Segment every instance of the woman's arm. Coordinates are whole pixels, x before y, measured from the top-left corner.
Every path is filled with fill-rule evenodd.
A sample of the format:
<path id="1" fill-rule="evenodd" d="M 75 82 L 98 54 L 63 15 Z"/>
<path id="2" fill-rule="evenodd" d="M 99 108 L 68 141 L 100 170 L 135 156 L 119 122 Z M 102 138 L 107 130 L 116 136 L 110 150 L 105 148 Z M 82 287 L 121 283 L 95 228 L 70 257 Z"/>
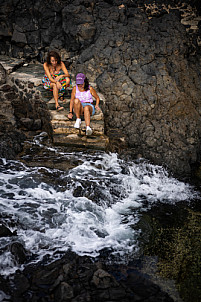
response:
<path id="1" fill-rule="evenodd" d="M 54 83 L 58 82 L 54 79 L 53 79 L 49 70 L 49 68 L 47 63 L 46 61 L 43 65 L 45 72 L 45 73 L 50 81 L 53 83 Z"/>
<path id="2" fill-rule="evenodd" d="M 69 119 L 72 119 L 73 115 L 73 107 L 75 96 L 76 91 L 76 87 L 74 86 L 71 93 L 70 106 L 70 108 L 68 116 Z"/>
<path id="3" fill-rule="evenodd" d="M 70 76 L 67 69 L 66 68 L 65 64 L 62 62 L 61 63 L 61 68 L 63 72 L 64 72 L 63 77 L 69 77 L 70 79 Z"/>
<path id="4" fill-rule="evenodd" d="M 100 100 L 100 99 L 94 88 L 90 87 L 90 91 L 92 95 L 96 100 L 96 103 L 95 108 L 99 110 L 100 110 L 99 104 Z"/>
<path id="5" fill-rule="evenodd" d="M 59 76 L 57 76 L 55 80 L 58 81 L 63 78 L 64 78 L 68 77 L 69 79 L 68 81 L 70 82 L 70 76 L 68 72 L 64 63 L 62 61 L 61 64 L 61 68 L 64 73 L 65 74 L 63 74 Z"/>

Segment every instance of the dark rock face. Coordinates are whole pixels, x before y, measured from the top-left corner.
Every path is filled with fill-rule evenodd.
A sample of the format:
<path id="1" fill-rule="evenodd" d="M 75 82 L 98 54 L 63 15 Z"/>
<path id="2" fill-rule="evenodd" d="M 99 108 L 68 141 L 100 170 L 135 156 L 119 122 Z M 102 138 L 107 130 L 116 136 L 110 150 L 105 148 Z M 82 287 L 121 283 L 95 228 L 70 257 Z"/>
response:
<path id="1" fill-rule="evenodd" d="M 200 124 L 200 105 L 199 101 L 201 94 L 199 79 L 199 71 L 194 63 L 186 58 L 190 56 L 190 46 L 188 37 L 184 27 L 175 13 L 166 14 L 156 18 L 148 18 L 146 14 L 132 8 L 116 8 L 108 6 L 107 10 L 100 10 L 99 14 L 105 14 L 104 19 L 101 23 L 101 31 L 94 45 L 90 46 L 87 52 L 93 54 L 91 59 L 85 56 L 86 50 L 81 54 L 79 59 L 80 65 L 76 65 L 77 71 L 82 68 L 91 78 L 95 74 L 99 90 L 104 93 L 107 101 L 105 110 L 106 126 L 109 132 L 113 129 L 118 129 L 118 135 L 124 137 L 136 156 L 140 154 L 158 164 L 165 164 L 173 171 L 178 173 L 189 172 L 191 164 L 199 160 L 201 131 Z M 105 22 L 107 13 L 114 25 L 110 28 L 109 23 Z"/>
<path id="2" fill-rule="evenodd" d="M 93 41 L 94 36 L 96 31 L 95 20 L 92 13 L 93 12 L 93 8 L 94 2 L 87 2 L 88 6 L 86 7 L 82 5 L 79 5 L 79 1 L 74 1 L 73 3 L 65 7 L 62 11 L 63 22 L 62 24 L 64 32 L 69 36 L 71 40 L 77 41 L 78 42 L 74 44 L 82 45 L 82 47 L 86 47 L 90 45 Z"/>
<path id="3" fill-rule="evenodd" d="M 132 151 L 134 156 L 142 156 L 149 159 L 158 164 L 165 164 L 173 171 L 179 173 L 188 173 L 191 169 L 191 165 L 199 161 L 201 132 L 200 123 L 200 98 L 201 94 L 199 48 L 197 44 L 200 24 L 196 18 L 197 30 L 194 31 L 192 24 L 187 22 L 195 12 L 189 10 L 188 3 L 197 6 L 197 1 L 187 1 L 187 5 L 181 1 L 139 1 L 106 1 L 81 0 L 71 1 L 39 1 L 34 2 L 22 0 L 14 2 L 10 0 L 3 3 L 1 7 L 2 17 L 2 23 L 0 51 L 13 56 L 36 57 L 40 60 L 44 60 L 47 51 L 54 48 L 61 53 L 63 60 L 67 60 L 74 72 L 85 72 L 90 80 L 96 82 L 100 91 L 105 95 L 106 105 L 104 109 L 106 130 L 111 139 L 111 151 L 119 151 L 119 144 L 123 148 L 127 145 Z M 29 127 L 31 121 L 20 120 Z M 36 127 L 40 127 L 38 121 Z M 123 145 L 118 139 L 122 139 Z"/>

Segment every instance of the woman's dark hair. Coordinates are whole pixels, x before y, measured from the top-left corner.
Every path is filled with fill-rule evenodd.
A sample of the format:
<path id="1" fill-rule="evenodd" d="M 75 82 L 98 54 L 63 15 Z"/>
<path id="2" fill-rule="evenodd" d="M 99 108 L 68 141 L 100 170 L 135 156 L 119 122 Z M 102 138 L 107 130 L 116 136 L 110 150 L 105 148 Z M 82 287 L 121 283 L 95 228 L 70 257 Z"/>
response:
<path id="1" fill-rule="evenodd" d="M 89 90 L 89 82 L 87 78 L 85 78 L 84 83 L 84 89 L 85 91 Z"/>
<path id="2" fill-rule="evenodd" d="M 51 57 L 54 57 L 57 62 L 57 64 L 61 64 L 61 58 L 59 54 L 55 51 L 50 51 L 47 56 L 47 61 L 48 65 L 51 65 L 51 60 L 50 62 Z"/>

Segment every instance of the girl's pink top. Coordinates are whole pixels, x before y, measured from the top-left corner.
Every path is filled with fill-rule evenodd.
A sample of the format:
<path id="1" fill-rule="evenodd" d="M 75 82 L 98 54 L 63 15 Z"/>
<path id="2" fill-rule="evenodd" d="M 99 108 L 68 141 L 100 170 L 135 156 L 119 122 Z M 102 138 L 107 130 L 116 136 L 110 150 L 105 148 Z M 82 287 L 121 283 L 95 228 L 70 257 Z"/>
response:
<path id="1" fill-rule="evenodd" d="M 75 98 L 78 98 L 79 99 L 81 103 L 93 103 L 93 99 L 91 94 L 90 89 L 86 91 L 80 92 L 77 85 L 76 86 L 76 91 Z"/>

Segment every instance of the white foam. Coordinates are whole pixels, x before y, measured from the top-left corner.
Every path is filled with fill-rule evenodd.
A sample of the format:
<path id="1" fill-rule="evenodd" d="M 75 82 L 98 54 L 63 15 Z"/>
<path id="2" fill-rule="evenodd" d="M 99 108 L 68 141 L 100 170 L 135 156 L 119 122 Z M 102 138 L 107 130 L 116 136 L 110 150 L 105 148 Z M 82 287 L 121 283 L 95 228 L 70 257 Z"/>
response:
<path id="1" fill-rule="evenodd" d="M 145 209 L 158 202 L 173 203 L 183 200 L 189 200 L 197 195 L 191 186 L 168 176 L 167 172 L 161 167 L 142 162 L 137 164 L 133 162 L 125 162 L 119 159 L 116 154 L 102 154 L 90 156 L 84 156 L 82 163 L 65 174 L 62 172 L 61 176 L 62 181 L 67 180 L 67 187 L 54 187 L 39 176 L 39 170 L 35 168 L 29 168 L 16 162 L 19 168 L 15 171 L 15 162 L 11 162 L 10 168 L 3 170 L 0 176 L 0 180 L 2 184 L 0 195 L 0 211 L 6 215 L 12 215 L 18 226 L 17 234 L 20 242 L 24 242 L 25 248 L 32 253 L 38 255 L 39 260 L 46 254 L 53 255 L 57 251 L 66 251 L 70 248 L 80 255 L 89 255 L 95 257 L 105 248 L 113 249 L 113 253 L 123 257 L 138 250 L 137 231 L 134 226 L 139 220 L 138 212 L 141 208 Z M 15 267 L 10 256 L 9 261 L 5 261 L 5 252 L 0 258 L 4 269 L 3 273 L 8 274 L 14 271 Z M 85 197 L 73 197 L 73 190 L 79 187 L 86 190 Z M 97 196 L 98 200 L 97 205 L 89 193 L 94 190 L 101 190 L 101 195 Z M 7 240 L 12 242 L 12 236 Z M 8 166 L 8 161 L 3 164 Z M 51 169 L 46 170 L 51 174 Z M 12 192 L 13 195 L 5 195 Z M 0 239 L 2 245 L 4 239 Z"/>
<path id="2" fill-rule="evenodd" d="M 7 301 L 8 300 L 9 301 L 10 300 L 10 296 L 6 294 L 2 291 L 0 289 L 0 301 Z"/>

